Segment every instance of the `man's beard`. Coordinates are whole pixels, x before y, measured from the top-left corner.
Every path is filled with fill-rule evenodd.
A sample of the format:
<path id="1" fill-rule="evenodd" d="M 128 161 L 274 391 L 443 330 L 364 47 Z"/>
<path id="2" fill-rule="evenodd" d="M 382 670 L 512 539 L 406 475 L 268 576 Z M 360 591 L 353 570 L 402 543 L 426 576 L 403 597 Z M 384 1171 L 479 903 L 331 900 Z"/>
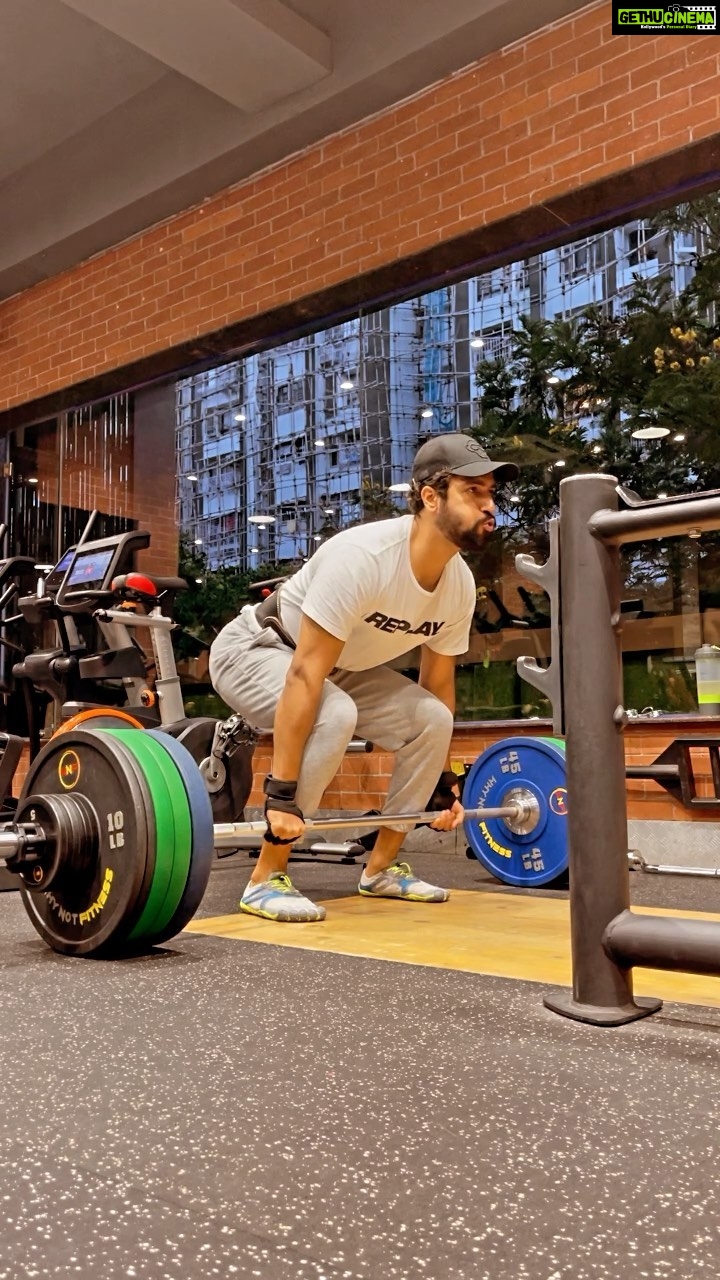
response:
<path id="1" fill-rule="evenodd" d="M 460 528 L 454 520 L 448 516 L 447 510 L 443 510 L 438 517 L 436 526 L 443 536 L 460 550 L 468 552 L 476 552 L 482 550 L 488 537 L 492 531 L 486 527 L 488 517 L 481 518 L 470 528 Z"/>

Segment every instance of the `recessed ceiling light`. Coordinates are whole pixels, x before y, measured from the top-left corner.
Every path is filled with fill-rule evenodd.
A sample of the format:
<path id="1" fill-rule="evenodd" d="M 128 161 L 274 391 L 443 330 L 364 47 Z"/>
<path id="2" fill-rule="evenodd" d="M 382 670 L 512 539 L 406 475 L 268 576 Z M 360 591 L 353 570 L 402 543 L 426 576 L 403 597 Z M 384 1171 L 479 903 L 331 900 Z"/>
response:
<path id="1" fill-rule="evenodd" d="M 556 375 L 552 375 L 548 377 L 547 381 L 549 385 L 554 385 L 560 383 L 560 378 Z"/>
<path id="2" fill-rule="evenodd" d="M 659 439 L 665 437 L 671 433 L 667 427 L 653 426 L 646 426 L 648 427 L 638 428 L 632 432 L 632 438 L 639 439 Z"/>
<path id="3" fill-rule="evenodd" d="M 433 409 L 427 408 L 422 410 L 421 415 L 422 418 L 431 418 L 433 415 Z"/>
<path id="4" fill-rule="evenodd" d="M 673 437 L 673 442 L 684 442 L 686 438 L 685 434 L 681 432 L 677 432 Z"/>
<path id="5" fill-rule="evenodd" d="M 259 525 L 266 525 L 275 521 L 275 517 L 273 515 L 265 514 L 260 514 L 256 515 L 252 515 L 248 517 L 248 522 Z"/>
<path id="6" fill-rule="evenodd" d="M 316 439 L 315 443 L 315 447 L 318 448 L 325 448 L 325 440 L 321 439 Z"/>
<path id="7" fill-rule="evenodd" d="M 340 384 L 340 389 L 346 390 L 350 390 L 354 389 L 354 383 L 349 379 L 344 379 Z"/>
<path id="8" fill-rule="evenodd" d="M 246 416 L 243 412 L 239 412 L 234 415 L 234 421 L 238 422 L 242 422 L 246 420 Z"/>
<path id="9" fill-rule="evenodd" d="M 197 481 L 198 477 L 197 474 L 193 473 L 188 473 L 186 477 L 187 481 Z"/>
<path id="10" fill-rule="evenodd" d="M 194 541 L 196 546 L 202 545 L 203 541 L 201 538 L 196 538 Z"/>
<path id="11" fill-rule="evenodd" d="M 39 483 L 39 479 L 36 477 L 29 477 L 27 481 L 27 483 L 32 485 L 36 485 Z"/>
<path id="12" fill-rule="evenodd" d="M 471 348 L 480 348 L 484 347 L 484 339 L 477 337 L 471 339 L 470 344 Z"/>
<path id="13" fill-rule="evenodd" d="M 251 547 L 249 553 L 250 555 L 258 554 L 258 548 L 256 547 Z"/>
<path id="14" fill-rule="evenodd" d="M 388 492 L 406 493 L 410 491 L 411 487 L 409 483 L 401 483 L 393 484 L 388 487 Z"/>
<path id="15" fill-rule="evenodd" d="M 566 459 L 558 459 L 554 464 L 556 468 L 562 468 L 566 466 Z"/>

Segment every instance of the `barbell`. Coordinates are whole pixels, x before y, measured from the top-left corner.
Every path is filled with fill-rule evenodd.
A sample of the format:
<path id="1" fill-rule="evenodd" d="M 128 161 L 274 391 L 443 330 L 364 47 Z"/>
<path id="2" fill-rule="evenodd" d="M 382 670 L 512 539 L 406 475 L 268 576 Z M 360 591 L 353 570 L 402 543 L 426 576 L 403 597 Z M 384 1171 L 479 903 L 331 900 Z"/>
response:
<path id="1" fill-rule="evenodd" d="M 411 829 L 418 825 L 431 824 L 438 816 L 438 811 L 424 811 L 412 813 L 388 814 L 366 816 L 345 816 L 337 818 L 303 819 L 307 831 L 332 831 L 351 828 L 372 829 L 382 826 Z M 515 793 L 505 797 L 507 803 L 502 806 L 465 810 L 464 817 L 465 822 L 504 818 L 512 830 L 531 829 L 535 825 L 538 807 L 534 796 L 517 788 Z M 214 825 L 214 847 L 233 847 L 239 838 L 254 835 L 264 835 L 267 823 L 263 820 Z"/>
<path id="2" fill-rule="evenodd" d="M 0 823 L 0 857 L 18 877 L 24 905 L 34 927 L 52 949 L 68 955 L 99 955 L 150 949 L 179 933 L 197 911 L 207 886 L 216 847 L 230 846 L 244 836 L 265 833 L 265 821 L 213 824 L 211 804 L 200 769 L 183 745 L 163 731 L 105 727 L 75 729 L 52 738 L 32 763 L 12 822 Z M 543 808 L 532 785 L 512 775 L 493 795 L 500 803 L 465 810 L 465 836 L 478 831 L 497 849 L 515 839 L 531 847 L 536 829 L 543 825 Z M 436 819 L 436 812 L 308 820 L 308 831 L 377 827 L 385 824 L 410 827 Z"/>

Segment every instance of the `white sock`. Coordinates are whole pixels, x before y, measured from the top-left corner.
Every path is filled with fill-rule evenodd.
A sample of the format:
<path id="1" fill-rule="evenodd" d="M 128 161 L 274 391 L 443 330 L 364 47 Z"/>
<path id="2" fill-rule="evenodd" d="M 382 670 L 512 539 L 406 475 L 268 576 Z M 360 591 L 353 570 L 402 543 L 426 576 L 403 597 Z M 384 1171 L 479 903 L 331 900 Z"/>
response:
<path id="1" fill-rule="evenodd" d="M 375 882 L 378 878 L 384 874 L 383 870 L 377 873 L 372 876 L 368 876 L 364 867 L 363 869 L 360 883 L 366 886 Z"/>

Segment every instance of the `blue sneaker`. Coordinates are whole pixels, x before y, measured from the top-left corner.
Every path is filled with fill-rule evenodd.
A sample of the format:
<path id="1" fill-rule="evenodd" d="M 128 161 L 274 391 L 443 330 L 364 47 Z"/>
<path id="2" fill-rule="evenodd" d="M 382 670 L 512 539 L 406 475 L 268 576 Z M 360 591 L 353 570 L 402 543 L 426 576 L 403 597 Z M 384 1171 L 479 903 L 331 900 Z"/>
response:
<path id="1" fill-rule="evenodd" d="M 403 862 L 394 864 L 384 871 L 370 878 L 363 872 L 358 888 L 360 895 L 404 899 L 409 901 L 430 903 L 448 901 L 449 891 L 443 888 L 425 882 L 414 875 L 409 865 Z"/>
<path id="2" fill-rule="evenodd" d="M 280 922 L 309 922 L 322 921 L 326 915 L 325 908 L 313 903 L 296 890 L 287 874 L 276 872 L 265 882 L 248 882 L 239 904 L 239 911 L 267 919 Z"/>

